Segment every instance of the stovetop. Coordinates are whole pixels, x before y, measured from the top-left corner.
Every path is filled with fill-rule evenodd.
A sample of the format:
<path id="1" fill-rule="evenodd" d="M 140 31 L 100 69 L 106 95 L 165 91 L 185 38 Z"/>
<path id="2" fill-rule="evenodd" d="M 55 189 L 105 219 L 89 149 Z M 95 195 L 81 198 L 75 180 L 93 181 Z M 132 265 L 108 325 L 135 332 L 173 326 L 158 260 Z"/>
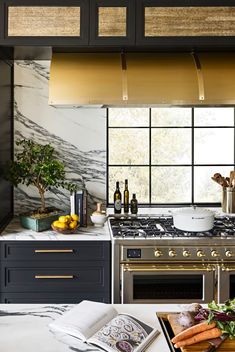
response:
<path id="1" fill-rule="evenodd" d="M 173 217 L 161 215 L 162 216 L 155 216 L 145 217 L 147 216 L 132 218 L 110 218 L 110 224 L 112 232 L 112 236 L 115 238 L 121 238 L 136 239 L 140 238 L 144 239 L 159 238 L 207 238 L 213 237 L 222 238 L 232 237 L 235 236 L 235 217 L 221 216 L 216 216 L 214 222 L 214 226 L 212 230 L 205 232 L 187 232 L 176 229 L 173 225 Z"/>

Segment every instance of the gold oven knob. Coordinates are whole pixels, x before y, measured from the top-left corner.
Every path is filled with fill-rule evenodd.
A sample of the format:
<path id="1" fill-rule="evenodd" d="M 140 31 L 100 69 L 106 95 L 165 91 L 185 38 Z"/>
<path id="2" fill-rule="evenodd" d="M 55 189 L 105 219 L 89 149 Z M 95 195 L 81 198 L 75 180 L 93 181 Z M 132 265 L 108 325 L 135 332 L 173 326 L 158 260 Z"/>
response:
<path id="1" fill-rule="evenodd" d="M 205 253 L 201 250 L 198 250 L 197 253 L 197 257 L 202 258 L 200 257 L 205 257 Z"/>
<path id="2" fill-rule="evenodd" d="M 157 249 L 154 251 L 155 258 L 156 257 L 161 257 L 163 255 L 161 250 Z"/>
<path id="3" fill-rule="evenodd" d="M 211 252 L 211 256 L 214 257 L 219 257 L 219 254 L 216 250 L 212 250 Z"/>
<path id="4" fill-rule="evenodd" d="M 227 249 L 225 253 L 226 257 L 232 257 L 233 255 L 232 251 L 228 250 Z"/>
<path id="5" fill-rule="evenodd" d="M 171 257 L 175 257 L 176 255 L 176 254 L 175 250 L 170 249 L 168 253 L 169 256 Z"/>
<path id="6" fill-rule="evenodd" d="M 183 250 L 183 257 L 190 257 L 191 254 L 190 253 L 188 250 Z"/>

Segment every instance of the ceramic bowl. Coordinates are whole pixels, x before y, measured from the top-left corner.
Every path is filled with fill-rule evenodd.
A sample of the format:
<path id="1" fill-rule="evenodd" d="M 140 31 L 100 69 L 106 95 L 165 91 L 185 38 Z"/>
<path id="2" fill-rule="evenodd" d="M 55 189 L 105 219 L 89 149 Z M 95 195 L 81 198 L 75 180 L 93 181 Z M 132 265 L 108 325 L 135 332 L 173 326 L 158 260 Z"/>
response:
<path id="1" fill-rule="evenodd" d="M 104 214 L 100 214 L 98 215 L 91 215 L 91 220 L 95 227 L 102 227 L 106 221 L 107 220 L 107 216 Z"/>

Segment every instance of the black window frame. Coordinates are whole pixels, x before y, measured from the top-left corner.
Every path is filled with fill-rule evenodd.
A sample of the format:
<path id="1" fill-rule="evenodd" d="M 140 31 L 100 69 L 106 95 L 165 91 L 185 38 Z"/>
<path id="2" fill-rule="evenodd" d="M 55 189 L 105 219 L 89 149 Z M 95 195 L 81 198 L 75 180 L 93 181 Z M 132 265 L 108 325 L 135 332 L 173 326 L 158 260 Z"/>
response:
<path id="1" fill-rule="evenodd" d="M 194 167 L 205 167 L 212 166 L 225 167 L 227 166 L 235 169 L 235 107 L 230 105 L 222 106 L 208 106 L 204 105 L 202 106 L 170 106 L 173 108 L 191 108 L 191 126 L 152 126 L 152 109 L 157 107 L 148 107 L 149 111 L 149 126 L 145 127 L 121 126 L 109 126 L 109 108 L 106 109 L 107 124 L 106 133 L 106 144 L 107 148 L 106 161 L 106 192 L 107 206 L 112 207 L 114 204 L 109 202 L 109 167 L 149 167 L 149 203 L 141 203 L 137 204 L 141 207 L 166 208 L 183 207 L 188 206 L 211 207 L 221 207 L 221 202 L 194 202 Z M 191 202 L 173 203 L 151 203 L 151 197 L 152 193 L 151 190 L 152 186 L 151 175 L 151 167 L 180 167 L 185 166 L 191 168 Z M 142 165 L 142 164 L 125 165 L 117 164 L 109 164 L 109 129 L 136 129 L 149 129 L 149 164 Z M 151 133 L 153 129 L 164 129 L 162 128 L 169 129 L 175 128 L 184 129 L 191 129 L 191 164 L 173 164 L 169 165 L 163 164 L 151 164 Z M 233 128 L 234 134 L 234 164 L 195 164 L 194 161 L 194 131 L 199 128 L 202 129 L 209 129 L 217 128 L 215 129 L 229 128 L 229 129 Z M 194 117 L 194 108 L 233 108 L 233 126 L 195 126 Z M 138 193 L 137 189 L 135 193 Z M 113 192 L 115 191 L 113 188 Z"/>

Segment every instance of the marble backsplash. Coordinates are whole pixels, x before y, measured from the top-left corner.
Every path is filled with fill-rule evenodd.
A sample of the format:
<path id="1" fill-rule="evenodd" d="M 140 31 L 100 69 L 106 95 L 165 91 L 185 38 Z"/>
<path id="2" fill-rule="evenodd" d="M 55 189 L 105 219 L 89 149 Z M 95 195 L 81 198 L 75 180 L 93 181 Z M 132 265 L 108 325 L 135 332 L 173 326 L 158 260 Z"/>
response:
<path id="1" fill-rule="evenodd" d="M 39 143 L 50 143 L 56 150 L 60 159 L 66 166 L 66 175 L 67 179 L 77 183 L 81 189 L 86 189 L 88 192 L 88 213 L 94 208 L 97 201 L 101 202 L 105 205 L 106 191 L 106 109 L 57 108 L 48 105 L 49 74 L 50 70 L 50 61 L 15 61 L 14 84 L 14 94 L 15 98 L 14 107 L 14 139 L 30 138 Z M 39 198 L 36 191 L 33 187 L 29 187 L 19 186 L 15 191 L 14 205 L 15 215 L 31 209 L 39 205 Z M 46 197 L 47 206 L 55 206 L 69 211 L 70 206 L 69 201 L 69 193 L 62 189 L 57 189 L 52 192 L 47 192 Z"/>

